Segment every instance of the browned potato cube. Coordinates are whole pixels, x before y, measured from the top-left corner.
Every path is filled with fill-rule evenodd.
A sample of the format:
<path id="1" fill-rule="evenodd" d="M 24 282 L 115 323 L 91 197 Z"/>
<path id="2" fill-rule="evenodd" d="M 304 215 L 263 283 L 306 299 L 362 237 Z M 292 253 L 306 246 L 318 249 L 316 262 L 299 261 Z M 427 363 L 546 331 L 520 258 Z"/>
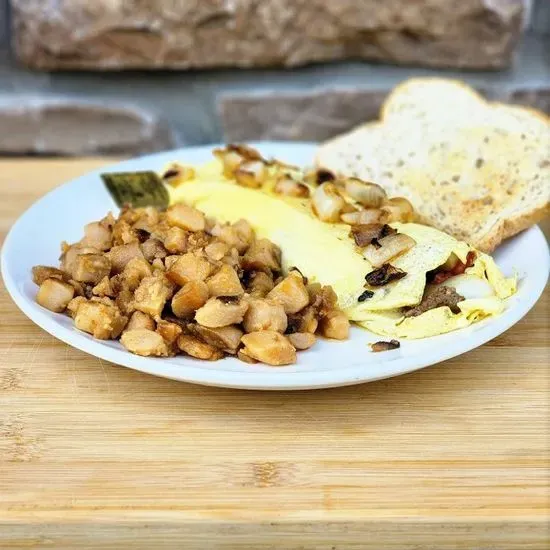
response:
<path id="1" fill-rule="evenodd" d="M 172 291 L 168 283 L 163 276 L 154 275 L 143 278 L 139 286 L 135 291 L 134 298 L 133 307 L 137 310 L 141 311 L 155 317 L 160 316 L 166 302 L 172 296 Z"/>
<path id="2" fill-rule="evenodd" d="M 116 306 L 110 305 L 95 301 L 89 301 L 87 302 L 81 302 L 78 306 L 75 317 L 75 325 L 78 329 L 91 334 L 98 339 L 108 339 L 117 338 L 124 328 L 128 320 L 125 316 L 122 315 Z"/>
<path id="3" fill-rule="evenodd" d="M 75 316 L 77 311 L 80 304 L 83 303 L 88 302 L 86 298 L 82 296 L 77 296 L 71 300 L 68 304 L 66 309 L 70 316 L 74 319 Z"/>
<path id="4" fill-rule="evenodd" d="M 286 336 L 293 346 L 298 350 L 304 350 L 308 349 L 314 345 L 316 341 L 315 335 L 310 333 L 305 332 L 303 333 L 297 332 Z"/>
<path id="5" fill-rule="evenodd" d="M 134 242 L 113 247 L 107 254 L 107 256 L 111 262 L 112 272 L 115 274 L 121 273 L 128 262 L 134 258 L 138 257 L 139 258 L 143 257 L 139 242 Z"/>
<path id="6" fill-rule="evenodd" d="M 271 299 L 282 304 L 287 314 L 296 313 L 308 305 L 309 301 L 309 296 L 301 275 L 295 271 L 291 271 L 287 277 L 277 285 L 267 294 L 267 298 Z"/>
<path id="7" fill-rule="evenodd" d="M 74 289 L 71 285 L 56 278 L 48 278 L 41 284 L 36 297 L 36 301 L 42 306 L 51 311 L 59 313 L 64 311 L 69 303 L 73 299 L 74 293 Z"/>
<path id="8" fill-rule="evenodd" d="M 181 254 L 185 252 L 187 247 L 187 236 L 185 231 L 179 227 L 174 226 L 169 229 L 166 234 L 164 241 L 164 245 L 167 251 L 173 254 Z"/>
<path id="9" fill-rule="evenodd" d="M 182 328 L 177 324 L 162 320 L 157 321 L 157 332 L 161 335 L 168 345 L 173 345 L 182 332 Z"/>
<path id="10" fill-rule="evenodd" d="M 292 329 L 295 332 L 305 332 L 313 334 L 315 333 L 318 327 L 318 320 L 315 309 L 311 306 L 309 306 L 297 313 L 288 315 L 288 327 Z"/>
<path id="11" fill-rule="evenodd" d="M 126 265 L 121 275 L 122 280 L 127 288 L 132 291 L 136 289 L 144 278 L 152 275 L 153 272 L 150 264 L 142 257 L 137 257 L 130 260 Z"/>
<path id="12" fill-rule="evenodd" d="M 209 291 L 211 296 L 240 296 L 245 293 L 238 276 L 234 268 L 224 263 L 219 270 L 206 281 Z"/>
<path id="13" fill-rule="evenodd" d="M 230 354 L 235 354 L 240 343 L 241 338 L 243 334 L 242 330 L 236 326 L 229 326 L 217 328 L 209 328 L 199 325 L 193 325 L 193 329 L 205 342 Z"/>
<path id="14" fill-rule="evenodd" d="M 183 229 L 191 231 L 203 231 L 205 228 L 205 218 L 203 213 L 192 207 L 184 204 L 179 203 L 172 206 L 166 211 L 166 220 L 168 224 Z"/>
<path id="15" fill-rule="evenodd" d="M 273 301 L 262 299 L 251 299 L 249 302 L 249 307 L 244 317 L 243 324 L 244 329 L 248 333 L 264 330 L 269 330 L 284 333 L 287 328 L 287 316 L 282 305 Z"/>
<path id="16" fill-rule="evenodd" d="M 126 331 L 130 330 L 141 329 L 146 329 L 154 331 L 156 328 L 155 322 L 151 316 L 140 311 L 134 311 L 131 316 L 129 321 L 125 329 Z"/>
<path id="17" fill-rule="evenodd" d="M 210 244 L 205 247 L 205 251 L 206 255 L 210 260 L 215 261 L 220 261 L 229 251 L 230 246 L 226 243 L 220 241 L 216 242 Z"/>
<path id="18" fill-rule="evenodd" d="M 321 319 L 320 326 L 322 335 L 328 338 L 343 340 L 348 338 L 350 325 L 348 318 L 342 311 L 334 310 L 335 311 L 328 312 L 326 316 Z"/>
<path id="19" fill-rule="evenodd" d="M 177 344 L 180 350 L 193 357 L 205 360 L 212 360 L 212 361 L 221 359 L 224 355 L 222 351 L 202 341 L 193 335 L 183 334 L 177 338 Z"/>
<path id="20" fill-rule="evenodd" d="M 248 289 L 251 295 L 258 297 L 265 297 L 274 287 L 273 277 L 264 272 L 260 271 L 253 274 L 248 284 Z"/>
<path id="21" fill-rule="evenodd" d="M 209 293 L 207 285 L 201 281 L 190 281 L 183 286 L 174 296 L 172 299 L 171 306 L 175 315 L 180 318 L 192 318 L 197 310 L 203 306 L 208 299 Z"/>
<path id="22" fill-rule="evenodd" d="M 45 280 L 51 278 L 60 280 L 67 281 L 67 276 L 64 272 L 59 269 L 53 267 L 37 265 L 32 268 L 33 281 L 36 285 L 40 286 Z"/>
<path id="23" fill-rule="evenodd" d="M 170 267 L 167 272 L 166 275 L 171 281 L 181 286 L 190 281 L 203 281 L 211 274 L 213 267 L 208 260 L 201 256 L 191 253 L 187 253 L 178 258 Z"/>
<path id="24" fill-rule="evenodd" d="M 141 244 L 141 249 L 143 255 L 147 261 L 152 262 L 156 259 L 161 259 L 167 257 L 167 252 L 163 244 L 160 240 L 154 238 L 150 238 Z"/>
<path id="25" fill-rule="evenodd" d="M 258 239 L 252 243 L 243 258 L 242 263 L 243 268 L 249 270 L 254 270 L 270 272 L 271 271 L 281 271 L 281 250 L 273 243 L 266 239 Z"/>
<path id="26" fill-rule="evenodd" d="M 76 281 L 95 284 L 99 283 L 103 278 L 109 275 L 111 268 L 111 264 L 108 258 L 101 254 L 82 254 L 77 256 L 71 272 L 72 278 Z"/>
<path id="27" fill-rule="evenodd" d="M 243 351 L 245 354 L 261 362 L 276 366 L 291 364 L 296 361 L 296 350 L 288 340 L 280 333 L 273 331 L 257 331 L 243 336 L 241 340 L 245 347 Z"/>
<path id="28" fill-rule="evenodd" d="M 253 364 L 257 363 L 257 360 L 251 357 L 247 354 L 242 349 L 237 352 L 237 357 L 242 361 L 249 364 Z"/>
<path id="29" fill-rule="evenodd" d="M 111 282 L 108 276 L 105 276 L 97 285 L 92 288 L 92 293 L 97 296 L 102 296 L 115 297 L 114 289 L 112 287 Z"/>
<path id="30" fill-rule="evenodd" d="M 133 243 L 139 241 L 138 233 L 131 226 L 126 220 L 120 219 L 114 224 L 112 232 L 113 240 L 114 245 L 121 245 Z"/>
<path id="31" fill-rule="evenodd" d="M 105 251 L 112 247 L 112 232 L 104 222 L 93 222 L 84 226 L 84 232 L 85 236 L 81 242 L 82 244 L 96 248 L 101 251 Z"/>
<path id="32" fill-rule="evenodd" d="M 124 315 L 128 315 L 134 311 L 134 294 L 130 290 L 126 288 L 122 288 L 118 293 L 115 299 L 116 305 L 119 309 Z"/>
<path id="33" fill-rule="evenodd" d="M 69 246 L 65 243 L 62 243 L 61 268 L 66 274 L 71 274 L 76 265 L 76 261 L 79 255 L 86 254 L 100 254 L 101 251 L 93 247 L 87 247 L 77 243 L 73 245 Z"/>
<path id="34" fill-rule="evenodd" d="M 248 308 L 248 303 L 244 301 L 234 302 L 232 301 L 228 302 L 218 298 L 211 298 L 195 313 L 195 319 L 199 324 L 209 328 L 217 328 L 235 324 L 241 323 Z"/>
<path id="35" fill-rule="evenodd" d="M 120 340 L 123 346 L 129 351 L 137 355 L 149 357 L 147 356 L 167 357 L 169 354 L 168 346 L 160 334 L 151 330 L 145 329 L 136 329 L 126 331 L 123 333 Z"/>

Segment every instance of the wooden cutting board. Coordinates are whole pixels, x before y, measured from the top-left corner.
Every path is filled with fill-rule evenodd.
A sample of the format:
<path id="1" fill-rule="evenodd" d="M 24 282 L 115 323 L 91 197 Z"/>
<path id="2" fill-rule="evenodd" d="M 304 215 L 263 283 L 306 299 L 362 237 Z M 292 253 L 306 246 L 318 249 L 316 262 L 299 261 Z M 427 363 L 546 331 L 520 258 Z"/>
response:
<path id="1" fill-rule="evenodd" d="M 550 363 L 549 337 L 550 297 L 548 290 L 532 312 L 514 328 L 479 349 L 439 365 L 406 376 L 354 387 L 317 391 L 262 393 L 200 387 L 152 377 L 101 361 L 60 343 L 27 320 L 16 308 L 2 287 L 0 291 L 0 548 L 79 549 L 300 549 L 541 549 L 549 547 Z M 39 196 L 64 181 L 98 166 L 106 160 L 0 160 L 0 230 L 2 238 L 15 219 Z"/>

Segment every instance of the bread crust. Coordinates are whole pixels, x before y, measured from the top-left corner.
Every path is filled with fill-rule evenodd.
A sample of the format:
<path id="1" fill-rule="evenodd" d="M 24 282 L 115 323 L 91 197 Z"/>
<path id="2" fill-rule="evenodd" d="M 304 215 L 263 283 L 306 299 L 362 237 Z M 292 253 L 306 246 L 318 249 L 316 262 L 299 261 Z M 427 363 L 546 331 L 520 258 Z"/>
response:
<path id="1" fill-rule="evenodd" d="M 437 84 L 452 88 L 459 88 L 461 94 L 465 93 L 469 96 L 464 98 L 464 104 L 467 108 L 469 104 L 469 97 L 482 104 L 484 108 L 502 109 L 509 118 L 505 118 L 505 125 L 501 128 L 507 128 L 511 140 L 507 144 L 514 143 L 513 139 L 519 139 L 519 132 L 515 133 L 515 125 L 521 126 L 523 119 L 537 146 L 544 148 L 546 140 L 543 130 L 541 134 L 540 122 L 546 125 L 550 137 L 550 117 L 532 108 L 487 101 L 477 92 L 461 81 L 436 78 L 414 78 L 403 82 L 395 87 L 382 106 L 380 120 L 367 123 L 321 144 L 316 152 L 314 160 L 315 164 L 336 172 L 341 176 L 345 176 L 345 169 L 342 165 L 346 160 L 360 168 L 360 164 L 352 158 L 351 153 L 346 159 L 346 150 L 355 145 L 356 150 L 360 151 L 361 139 L 371 138 L 371 144 L 376 143 L 377 135 L 366 136 L 368 132 L 377 128 L 382 128 L 390 123 L 386 120 L 391 115 L 393 125 L 397 119 L 397 124 L 399 128 L 401 112 L 400 98 L 401 94 L 407 94 L 411 86 Z M 525 202 L 515 208 L 512 206 L 508 215 L 504 214 L 505 204 L 511 205 L 515 203 L 505 202 L 501 204 L 500 213 L 496 207 L 496 212 L 491 212 L 488 208 L 485 215 L 481 213 L 485 211 L 480 206 L 478 221 L 482 221 L 477 230 L 465 231 L 469 236 L 470 243 L 485 252 L 492 252 L 502 241 L 539 222 L 546 216 L 550 214 L 550 173 L 547 168 L 550 162 L 550 152 L 548 157 L 548 161 L 544 160 L 544 152 L 540 157 L 534 156 L 534 159 L 543 159 L 539 164 L 542 177 L 533 188 L 531 185 L 532 168 L 525 168 L 531 171 L 523 179 L 519 178 L 520 183 L 514 195 L 523 197 L 520 192 L 526 195 Z M 477 199 L 465 196 L 462 217 L 467 225 L 469 212 L 471 212 Z M 428 220 L 422 214 L 422 208 L 417 206 L 421 216 L 426 221 L 430 221 L 433 226 L 447 231 L 433 214 Z M 513 186 L 514 176 L 509 173 L 502 171 L 504 181 L 512 182 Z M 415 105 L 414 100 L 408 104 L 406 96 L 402 103 L 404 111 Z M 489 193 L 495 187 L 488 184 L 499 180 L 488 179 L 485 191 Z M 396 180 L 396 187 L 406 188 L 402 182 L 406 180 Z M 388 112 L 394 100 L 396 111 L 389 115 Z M 417 189 L 418 200 L 421 201 L 421 188 Z M 455 186 L 455 192 L 461 193 L 460 186 Z M 548 197 L 544 196 L 544 188 L 548 188 Z M 491 127 L 489 122 L 488 128 L 500 129 L 499 125 Z M 418 188 L 414 185 L 409 188 L 413 194 L 412 190 Z M 417 112 L 423 112 L 421 103 Z M 490 219 L 495 216 L 495 222 L 491 224 Z M 437 91 L 432 90 L 432 94 L 436 97 Z M 532 201 L 529 192 L 533 190 Z M 462 150 L 462 145 L 458 145 L 458 150 Z M 494 158 L 498 158 L 498 153 L 494 153 Z M 464 236 L 454 235 L 458 238 L 464 238 Z M 418 98 L 419 90 L 415 90 Z M 378 182 L 384 186 L 383 180 Z M 518 155 L 518 165 L 521 160 Z M 511 151 L 517 151 L 513 147 Z M 407 121 L 406 115 L 403 120 Z M 536 155 L 542 154 L 538 151 Z M 372 166 L 367 171 L 371 171 Z M 460 140 L 456 143 L 461 144 Z"/>

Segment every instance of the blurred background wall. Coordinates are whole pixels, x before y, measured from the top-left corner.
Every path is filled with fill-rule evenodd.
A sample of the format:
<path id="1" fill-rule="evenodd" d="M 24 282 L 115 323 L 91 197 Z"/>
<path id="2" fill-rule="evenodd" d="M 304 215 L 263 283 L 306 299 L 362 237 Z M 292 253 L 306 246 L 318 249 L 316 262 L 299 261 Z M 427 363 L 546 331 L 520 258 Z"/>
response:
<path id="1" fill-rule="evenodd" d="M 261 139 L 322 140 L 375 117 L 386 92 L 402 79 L 415 75 L 442 75 L 464 79 L 490 98 L 534 106 L 550 114 L 550 0 L 276 0 L 0 0 L 0 154 L 137 154 L 186 144 Z"/>

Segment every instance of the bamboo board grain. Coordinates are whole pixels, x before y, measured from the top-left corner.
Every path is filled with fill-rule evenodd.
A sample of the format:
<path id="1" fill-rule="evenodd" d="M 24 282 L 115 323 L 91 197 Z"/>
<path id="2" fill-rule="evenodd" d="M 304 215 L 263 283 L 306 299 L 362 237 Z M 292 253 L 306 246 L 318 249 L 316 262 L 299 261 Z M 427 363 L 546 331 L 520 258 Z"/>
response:
<path id="1" fill-rule="evenodd" d="M 549 335 L 550 294 L 547 290 L 533 311 L 513 329 L 479 349 L 429 369 L 393 379 L 353 387 L 311 392 L 262 393 L 201 387 L 155 378 L 98 360 L 60 343 L 27 320 L 0 288 L 0 548 L 111 549 L 318 549 L 542 549 L 550 546 L 549 521 L 550 410 Z M 65 180 L 103 164 L 105 160 L 56 160 L 0 160 L 0 229 L 1 239 L 20 213 L 38 197 Z"/>

